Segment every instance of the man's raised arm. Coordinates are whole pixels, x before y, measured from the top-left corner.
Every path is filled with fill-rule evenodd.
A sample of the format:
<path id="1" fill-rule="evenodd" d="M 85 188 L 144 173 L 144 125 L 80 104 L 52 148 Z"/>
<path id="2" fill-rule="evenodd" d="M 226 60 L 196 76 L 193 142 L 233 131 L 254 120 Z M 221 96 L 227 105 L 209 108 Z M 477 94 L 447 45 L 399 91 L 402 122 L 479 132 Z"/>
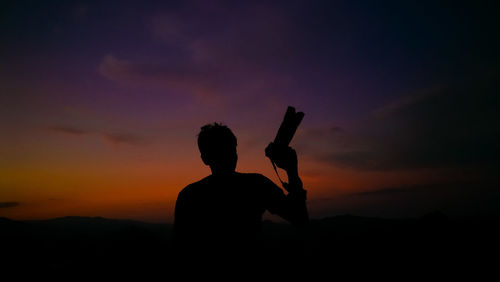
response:
<path id="1" fill-rule="evenodd" d="M 275 210 L 270 210 L 271 212 L 279 215 L 294 225 L 300 227 L 308 223 L 309 219 L 306 202 L 306 191 L 303 187 L 303 183 L 299 176 L 297 155 L 294 149 L 290 147 L 283 148 L 274 145 L 274 143 L 270 143 L 266 149 L 266 155 L 272 156 L 272 158 L 277 166 L 285 170 L 288 176 L 288 183 L 283 183 L 283 185 L 288 194 L 281 198 Z"/>

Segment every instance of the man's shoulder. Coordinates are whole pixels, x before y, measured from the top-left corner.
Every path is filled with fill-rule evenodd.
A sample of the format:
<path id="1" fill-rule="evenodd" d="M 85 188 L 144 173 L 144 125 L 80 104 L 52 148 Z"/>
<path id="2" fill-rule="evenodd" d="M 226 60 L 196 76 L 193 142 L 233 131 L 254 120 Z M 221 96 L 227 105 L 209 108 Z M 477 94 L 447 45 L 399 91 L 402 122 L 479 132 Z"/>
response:
<path id="1" fill-rule="evenodd" d="M 242 180 L 248 183 L 266 185 L 274 185 L 274 182 L 265 176 L 259 173 L 239 173 L 240 176 Z"/>
<path id="2" fill-rule="evenodd" d="M 179 192 L 179 196 L 182 196 L 194 193 L 201 188 L 206 185 L 209 179 L 209 176 L 206 177 L 200 180 L 190 184 L 185 187 Z"/>
<path id="3" fill-rule="evenodd" d="M 259 173 L 246 173 L 238 172 L 239 177 L 243 178 L 244 179 L 249 179 L 266 180 L 270 180 L 267 177 Z"/>

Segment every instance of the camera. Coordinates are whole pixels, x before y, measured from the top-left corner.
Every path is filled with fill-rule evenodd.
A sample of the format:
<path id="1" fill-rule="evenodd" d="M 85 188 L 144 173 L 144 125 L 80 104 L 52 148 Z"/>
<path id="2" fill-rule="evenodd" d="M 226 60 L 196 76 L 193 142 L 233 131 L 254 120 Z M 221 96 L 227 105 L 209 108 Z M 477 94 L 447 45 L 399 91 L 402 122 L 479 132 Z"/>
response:
<path id="1" fill-rule="evenodd" d="M 271 147 L 273 150 L 266 150 L 266 156 L 274 163 L 272 158 L 274 150 L 283 150 L 287 148 L 294 136 L 296 131 L 304 116 L 304 112 L 296 112 L 294 107 L 289 106 L 286 112 L 283 120 L 279 128 L 276 136 Z"/>

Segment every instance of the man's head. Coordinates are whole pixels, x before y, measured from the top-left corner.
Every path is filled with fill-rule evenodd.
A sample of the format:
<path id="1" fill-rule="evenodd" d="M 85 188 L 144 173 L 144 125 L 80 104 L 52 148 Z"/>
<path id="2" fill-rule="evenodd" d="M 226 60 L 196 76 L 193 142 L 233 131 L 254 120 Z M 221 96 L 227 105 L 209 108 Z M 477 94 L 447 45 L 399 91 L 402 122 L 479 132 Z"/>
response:
<path id="1" fill-rule="evenodd" d="M 234 134 L 228 127 L 218 123 L 204 125 L 198 135 L 198 145 L 203 162 L 211 168 L 213 174 L 220 174 L 231 173 L 235 171 L 237 160 L 237 151 L 236 153 L 237 140 Z"/>

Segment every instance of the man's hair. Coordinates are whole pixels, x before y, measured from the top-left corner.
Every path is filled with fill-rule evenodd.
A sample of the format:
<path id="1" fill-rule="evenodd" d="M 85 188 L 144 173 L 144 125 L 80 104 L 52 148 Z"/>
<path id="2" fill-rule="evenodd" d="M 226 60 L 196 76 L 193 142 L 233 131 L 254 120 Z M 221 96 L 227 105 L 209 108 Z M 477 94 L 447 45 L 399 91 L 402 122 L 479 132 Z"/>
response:
<path id="1" fill-rule="evenodd" d="M 229 146 L 237 146 L 237 140 L 235 136 L 231 130 L 226 126 L 222 124 L 216 122 L 211 124 L 207 124 L 201 127 L 201 131 L 198 135 L 198 146 L 201 153 L 208 153 L 213 150 L 217 148 Z"/>

